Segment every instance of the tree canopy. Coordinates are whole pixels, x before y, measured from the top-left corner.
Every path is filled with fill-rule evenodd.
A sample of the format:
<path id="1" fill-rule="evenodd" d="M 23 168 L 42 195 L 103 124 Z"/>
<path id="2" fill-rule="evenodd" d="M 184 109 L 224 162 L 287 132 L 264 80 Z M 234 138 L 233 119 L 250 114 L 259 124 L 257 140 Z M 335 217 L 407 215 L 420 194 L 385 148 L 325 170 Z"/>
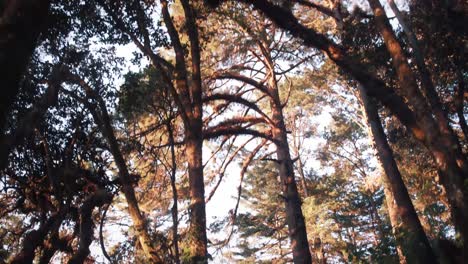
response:
<path id="1" fill-rule="evenodd" d="M 414 263 L 466 263 L 468 259 L 468 89 L 467 40 L 468 6 L 465 1 L 395 0 L 291 0 L 211 0 L 201 1 L 179 0 L 101 0 L 79 1 L 53 0 L 8 0 L 0 2 L 0 66 L 2 90 L 0 109 L 0 263 Z"/>

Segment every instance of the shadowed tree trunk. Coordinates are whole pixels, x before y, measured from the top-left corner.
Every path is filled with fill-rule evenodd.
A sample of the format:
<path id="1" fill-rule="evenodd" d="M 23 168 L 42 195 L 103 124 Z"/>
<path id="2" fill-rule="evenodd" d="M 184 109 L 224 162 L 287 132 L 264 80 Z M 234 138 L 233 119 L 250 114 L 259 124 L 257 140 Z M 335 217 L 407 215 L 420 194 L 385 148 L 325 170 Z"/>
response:
<path id="1" fill-rule="evenodd" d="M 272 111 L 272 117 L 273 125 L 271 130 L 274 141 L 275 139 L 278 170 L 281 181 L 285 204 L 286 212 L 286 220 L 288 227 L 289 234 L 293 257 L 294 264 L 312 263 L 312 259 L 309 246 L 304 218 L 301 207 L 302 202 L 298 190 L 295 177 L 293 163 L 290 153 L 287 135 L 287 130 L 284 122 L 283 107 L 279 94 L 278 85 L 274 71 L 274 66 L 269 55 L 263 52 L 270 70 L 269 75 L 269 82 L 270 104 Z"/>
<path id="2" fill-rule="evenodd" d="M 68 262 L 70 264 L 79 264 L 84 262 L 90 253 L 89 247 L 94 239 L 94 227 L 93 223 L 92 214 L 94 207 L 100 207 L 107 203 L 110 203 L 112 199 L 112 195 L 104 190 L 97 190 L 97 191 L 85 199 L 81 207 L 80 212 L 80 232 L 79 236 L 80 240 L 78 245 L 78 249 L 73 255 Z"/>
<path id="3" fill-rule="evenodd" d="M 173 95 L 176 99 L 182 112 L 182 118 L 184 122 L 185 134 L 185 148 L 188 166 L 190 198 L 191 199 L 189 211 L 190 220 L 189 235 L 190 258 L 192 263 L 206 263 L 208 254 L 207 249 L 206 221 L 205 198 L 204 181 L 202 157 L 203 134 L 202 107 L 202 89 L 200 65 L 200 48 L 197 25 L 193 8 L 187 0 L 181 1 L 184 12 L 188 38 L 190 42 L 191 68 L 191 77 L 189 82 L 189 73 L 185 59 L 185 50 L 181 43 L 179 35 L 168 12 L 167 1 L 161 0 L 163 17 L 176 55 L 175 78 L 175 86 L 172 90 Z"/>
<path id="4" fill-rule="evenodd" d="M 442 136 L 439 127 L 432 118 L 432 111 L 427 107 L 418 90 L 413 89 L 405 90 L 412 85 L 413 79 L 399 79 L 403 85 L 401 90 L 405 92 L 411 108 L 402 97 L 398 95 L 381 80 L 367 71 L 365 65 L 360 62 L 356 61 L 347 54 L 344 49 L 323 35 L 301 24 L 291 11 L 266 0 L 259 0 L 253 1 L 241 0 L 241 2 L 251 5 L 263 13 L 280 27 L 289 31 L 291 35 L 304 40 L 304 45 L 322 50 L 333 61 L 343 70 L 362 84 L 368 95 L 376 98 L 392 112 L 413 134 L 415 138 L 423 142 L 430 151 L 437 165 L 442 186 L 446 189 L 448 196 L 454 221 L 461 239 L 466 240 L 468 229 L 466 225 L 468 209 L 468 202 L 463 190 L 465 175 L 468 175 L 466 168 L 466 159 L 457 159 L 457 155 L 453 151 L 457 149 L 457 144 L 453 144 L 453 138 Z M 399 68 L 403 65 L 404 59 L 400 56 L 397 61 L 392 61 L 397 65 L 396 69 L 406 71 L 406 67 Z"/>
<path id="5" fill-rule="evenodd" d="M 392 62 L 398 77 L 399 86 L 413 108 L 418 119 L 425 132 L 426 144 L 430 150 L 435 159 L 440 175 L 441 182 L 447 194 L 448 199 L 451 205 L 451 212 L 460 241 L 464 247 L 468 248 L 465 242 L 468 241 L 468 228 L 466 224 L 468 221 L 468 201 L 464 184 L 467 174 L 465 158 L 461 152 L 456 138 L 446 120 L 445 115 L 440 105 L 439 99 L 428 76 L 422 77 L 429 80 L 423 81 L 423 86 L 428 85 L 426 89 L 428 100 L 432 105 L 429 107 L 419 90 L 417 82 L 413 72 L 410 67 L 407 59 L 393 31 L 383 8 L 378 0 L 368 0 L 375 16 L 376 25 L 382 36 L 392 59 Z M 436 121 L 432 116 L 434 114 Z"/>
<path id="6" fill-rule="evenodd" d="M 283 193 L 285 202 L 287 223 L 292 250 L 294 263 L 298 264 L 303 263 L 312 263 L 307 236 L 306 228 L 302 212 L 301 205 L 302 202 L 300 198 L 295 178 L 293 166 L 293 162 L 290 155 L 286 129 L 282 112 L 281 106 L 278 105 L 279 101 L 278 91 L 276 91 L 276 100 L 272 100 L 271 104 L 273 109 L 273 113 L 272 120 L 275 125 L 272 129 L 272 136 L 276 141 L 277 150 L 276 150 L 279 174 L 283 188 Z"/>
<path id="7" fill-rule="evenodd" d="M 392 227 L 397 243 L 398 250 L 403 253 L 403 260 L 400 256 L 400 263 L 438 263 L 420 222 L 394 158 L 393 153 L 389 145 L 378 114 L 378 110 L 376 105 L 365 93 L 362 87 L 359 87 L 359 96 L 362 104 L 369 128 L 369 137 L 371 137 L 380 163 L 384 170 L 383 177 L 383 182 L 387 205 Z"/>
<path id="8" fill-rule="evenodd" d="M 7 263 L 14 264 L 32 264 L 35 257 L 35 252 L 38 247 L 43 243 L 47 235 L 55 226 L 60 225 L 64 218 L 66 211 L 67 210 L 63 210 L 53 214 L 36 230 L 31 231 L 27 233 L 23 240 L 22 245 L 22 249 Z"/>
<path id="9" fill-rule="evenodd" d="M 0 170 L 4 170 L 8 163 L 8 158 L 10 153 L 14 147 L 22 143 L 24 139 L 31 135 L 38 124 L 42 121 L 43 117 L 50 107 L 56 105 L 58 99 L 58 95 L 61 88 L 61 84 L 63 77 L 62 66 L 58 65 L 53 69 L 51 77 L 48 82 L 49 86 L 43 96 L 18 123 L 15 129 L 8 135 L 3 135 L 0 139 Z"/>
<path id="10" fill-rule="evenodd" d="M 0 68 L 1 78 L 2 96 L 0 96 L 0 137 L 3 136 L 3 132 L 6 124 L 6 119 L 10 111 L 10 109 L 19 91 L 19 84 L 29 62 L 31 56 L 36 46 L 38 38 L 45 26 L 50 4 L 50 0 L 4 0 L 0 5 L 1 10 L 0 25 Z"/>
<path id="11" fill-rule="evenodd" d="M 86 99 L 82 100 L 85 105 L 91 113 L 96 124 L 97 124 L 109 146 L 109 150 L 113 157 L 118 170 L 118 173 L 122 191 L 127 201 L 129 214 L 135 227 L 138 239 L 146 257 L 153 263 L 164 263 L 158 253 L 158 249 L 151 238 L 150 234 L 148 230 L 145 217 L 140 210 L 133 185 L 135 180 L 130 176 L 127 165 L 121 151 L 112 126 L 110 117 L 107 110 L 106 104 L 100 95 L 96 94 L 92 88 L 82 79 L 78 76 L 71 74 L 69 77 L 72 82 L 81 86 L 87 95 Z M 90 99 L 94 100 L 97 104 L 93 104 L 88 101 Z"/>

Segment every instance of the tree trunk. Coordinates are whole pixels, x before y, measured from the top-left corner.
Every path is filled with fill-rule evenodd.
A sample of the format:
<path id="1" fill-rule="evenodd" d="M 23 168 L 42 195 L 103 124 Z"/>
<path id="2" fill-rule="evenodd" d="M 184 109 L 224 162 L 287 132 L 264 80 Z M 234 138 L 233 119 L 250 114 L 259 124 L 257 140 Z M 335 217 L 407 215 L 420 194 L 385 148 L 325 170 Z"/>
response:
<path id="1" fill-rule="evenodd" d="M 399 219 L 400 219 L 397 213 L 398 213 L 398 209 L 396 205 L 394 196 L 391 189 L 389 185 L 384 184 L 384 191 L 390 223 L 392 227 L 392 232 L 396 239 L 396 233 L 397 229 L 393 227 L 398 227 Z M 408 263 L 405 256 L 404 251 L 404 249 L 401 244 L 400 245 L 397 240 L 396 248 L 399 261 L 400 264 L 406 264 Z M 383 167 L 380 163 L 380 168 L 382 176 L 384 173 L 385 175 L 385 170 L 384 172 Z"/>
<path id="2" fill-rule="evenodd" d="M 80 209 L 80 229 L 78 249 L 73 255 L 68 262 L 68 264 L 77 264 L 84 263 L 90 252 L 89 248 L 94 239 L 94 226 L 92 216 L 92 214 L 94 207 L 100 207 L 107 203 L 110 203 L 112 199 L 112 195 L 106 191 L 102 189 L 100 189 L 85 199 Z"/>
<path id="3" fill-rule="evenodd" d="M 71 76 L 75 79 L 74 81 L 79 83 L 83 88 L 89 98 L 96 100 L 100 109 L 100 114 L 97 110 L 96 106 L 88 104 L 87 106 L 92 114 L 95 121 L 100 129 L 106 140 L 115 163 L 118 169 L 118 173 L 122 191 L 127 201 L 129 214 L 136 230 L 137 236 L 146 257 L 153 263 L 163 263 L 162 259 L 159 257 L 157 248 L 152 240 L 148 230 L 144 216 L 140 210 L 133 186 L 134 182 L 129 173 L 127 165 L 123 156 L 116 138 L 114 132 L 105 102 L 81 79 L 79 77 Z"/>
<path id="4" fill-rule="evenodd" d="M 44 116 L 50 107 L 54 106 L 57 102 L 63 76 L 62 75 L 62 66 L 55 66 L 52 72 L 51 77 L 49 80 L 49 85 L 45 93 L 27 113 L 17 124 L 15 129 L 8 136 L 6 135 L 0 136 L 0 170 L 3 170 L 8 164 L 8 157 L 13 148 L 20 144 L 35 131 L 34 130 L 43 119 Z"/>
<path id="5" fill-rule="evenodd" d="M 170 146 L 171 156 L 171 172 L 170 179 L 172 192 L 173 204 L 171 211 L 172 218 L 173 224 L 172 228 L 173 234 L 173 242 L 175 263 L 180 264 L 179 241 L 178 243 L 179 238 L 178 233 L 178 194 L 176 184 L 176 177 L 177 167 L 175 149 L 175 143 L 172 126 L 170 119 L 167 124 L 168 136 Z"/>
<path id="6" fill-rule="evenodd" d="M 450 140 L 454 150 L 454 152 L 458 160 L 463 163 L 460 167 L 467 166 L 461 147 L 459 139 L 454 133 L 449 124 L 449 120 L 446 112 L 443 108 L 441 101 L 438 95 L 433 82 L 431 78 L 431 74 L 426 66 L 423 53 L 420 48 L 417 38 L 410 26 L 406 22 L 403 16 L 393 0 L 389 0 L 388 2 L 404 32 L 408 40 L 413 52 L 413 54 L 420 77 L 423 90 L 428 101 L 433 110 L 436 121 L 442 134 Z"/>
<path id="7" fill-rule="evenodd" d="M 275 88 L 270 89 L 272 96 L 271 102 L 270 104 L 272 108 L 272 121 L 274 122 L 274 126 L 272 129 L 272 135 L 275 141 L 277 149 L 276 151 L 279 170 L 279 174 L 283 187 L 283 192 L 286 210 L 286 215 L 293 256 L 293 260 L 294 264 L 312 263 L 312 259 L 309 246 L 304 218 L 301 207 L 302 202 L 297 188 L 293 166 L 293 162 L 290 155 L 286 128 L 280 100 L 275 80 L 274 84 L 269 84 Z"/>
<path id="8" fill-rule="evenodd" d="M 425 142 L 434 157 L 439 172 L 441 183 L 444 188 L 451 206 L 451 212 L 457 233 L 457 237 L 465 249 L 468 250 L 466 243 L 468 240 L 468 229 L 466 225 L 468 221 L 468 200 L 465 192 L 464 181 L 467 176 L 466 160 L 459 151 L 459 146 L 451 130 L 444 129 L 441 120 L 435 121 L 432 116 L 433 113 L 437 118 L 440 118 L 426 103 L 424 98 L 420 92 L 415 78 L 407 59 L 393 31 L 383 8 L 378 0 L 368 0 L 369 3 L 374 13 L 377 27 L 381 33 L 388 50 L 392 58 L 392 61 L 398 77 L 399 86 L 413 108 L 418 122 L 424 130 L 425 136 Z"/>
<path id="9" fill-rule="evenodd" d="M 190 85 L 188 80 L 189 74 L 185 60 L 185 50 L 182 45 L 176 28 L 169 13 L 166 0 L 160 0 L 162 7 L 162 12 L 175 53 L 176 64 L 175 69 L 175 87 L 171 87 L 171 91 L 179 107 L 184 122 L 186 149 L 186 154 L 188 166 L 189 185 L 191 202 L 189 212 L 190 221 L 189 236 L 190 258 L 191 263 L 207 263 L 207 256 L 206 213 L 205 208 L 204 179 L 202 157 L 202 151 L 203 139 L 202 128 L 203 124 L 202 117 L 202 90 L 200 64 L 200 50 L 196 20 L 193 8 L 187 0 L 180 0 L 184 11 L 187 33 L 190 42 L 191 60 L 191 80 Z"/>
<path id="10" fill-rule="evenodd" d="M 421 99 L 416 105 L 412 102 L 413 111 L 408 105 L 403 98 L 398 95 L 374 74 L 367 72 L 364 64 L 354 60 L 346 53 L 344 49 L 323 35 L 301 24 L 291 11 L 266 0 L 259 0 L 253 1 L 241 0 L 241 2 L 251 5 L 266 15 L 280 27 L 288 30 L 291 35 L 303 40 L 305 46 L 316 48 L 325 52 L 340 68 L 362 84 L 367 94 L 378 99 L 412 132 L 415 138 L 425 143 L 437 164 L 442 185 L 446 190 L 451 206 L 451 210 L 457 231 L 462 240 L 468 240 L 468 228 L 465 223 L 468 222 L 468 202 L 465 197 L 463 188 L 465 175 L 468 175 L 467 168 L 461 170 L 455 156 L 451 150 L 456 149 L 456 145 L 450 144 L 450 139 L 441 137 L 438 127 L 432 119 L 431 112 L 427 109 L 421 110 Z M 420 99 L 421 95 L 415 94 L 415 90 L 406 90 L 407 85 L 403 85 L 401 90 L 410 93 L 408 99 Z M 466 160 L 460 160 L 460 163 L 466 164 Z M 402 62 L 400 57 L 398 62 Z"/>
<path id="11" fill-rule="evenodd" d="M 192 120 L 190 128 L 186 128 L 186 155 L 188 163 L 190 198 L 191 199 L 189 213 L 190 220 L 189 237 L 191 263 L 207 263 L 207 247 L 206 224 L 205 199 L 204 190 L 204 183 L 202 157 L 202 145 L 203 141 L 202 134 L 202 128 L 201 119 Z"/>
<path id="12" fill-rule="evenodd" d="M 378 114 L 378 110 L 376 104 L 369 99 L 362 87 L 359 87 L 359 95 L 364 111 L 369 129 L 369 137 L 371 137 L 378 156 L 379 161 L 385 172 L 382 175 L 387 204 L 392 227 L 397 243 L 398 250 L 402 252 L 404 256 L 404 260 L 400 259 L 400 262 L 415 263 L 437 263 L 436 259 L 425 233 L 422 227 L 403 180 L 394 158 L 393 153 L 389 145 Z"/>
<path id="13" fill-rule="evenodd" d="M 2 7 L 0 21 L 0 65 L 2 93 L 0 97 L 0 137 L 3 136 L 7 118 L 11 107 L 19 91 L 19 84 L 29 62 L 31 56 L 36 46 L 39 35 L 43 31 L 48 14 L 50 5 L 50 0 L 4 0 L 0 7 Z"/>
<path id="14" fill-rule="evenodd" d="M 52 214 L 37 230 L 33 230 L 27 233 L 22 243 L 22 247 L 21 251 L 11 259 L 8 263 L 13 264 L 32 264 L 35 257 L 35 252 L 38 247 L 42 244 L 50 230 L 54 229 L 54 226 L 60 226 L 68 210 L 64 210 Z"/>

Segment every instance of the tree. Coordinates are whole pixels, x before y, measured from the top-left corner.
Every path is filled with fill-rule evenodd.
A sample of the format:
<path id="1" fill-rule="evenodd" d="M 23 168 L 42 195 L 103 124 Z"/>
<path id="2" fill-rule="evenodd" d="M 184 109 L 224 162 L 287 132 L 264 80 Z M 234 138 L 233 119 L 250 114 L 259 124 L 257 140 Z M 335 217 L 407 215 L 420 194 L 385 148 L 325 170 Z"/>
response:
<path id="1" fill-rule="evenodd" d="M 36 1 L 5 1 L 0 6 L 1 13 L 0 32 L 0 64 L 3 80 L 4 94 L 0 102 L 0 112 L 2 113 L 0 117 L 0 136 L 2 136 L 6 125 L 6 120 L 12 106 L 18 95 L 21 80 L 36 46 L 40 35 L 47 27 L 47 18 L 49 13 L 50 1 L 46 0 L 40 0 Z M 6 161 L 2 159 L 3 164 Z"/>
<path id="2" fill-rule="evenodd" d="M 206 129 L 205 137 L 211 137 L 221 135 L 228 135 L 251 134 L 271 140 L 276 145 L 276 159 L 272 159 L 278 167 L 278 173 L 283 184 L 281 189 L 286 209 L 286 218 L 292 247 L 293 259 L 295 263 L 306 263 L 311 262 L 310 253 L 303 215 L 301 209 L 301 200 L 297 186 L 293 163 L 290 152 L 284 114 L 283 109 L 287 103 L 287 99 L 280 98 L 280 88 L 279 77 L 288 77 L 284 75 L 308 59 L 307 57 L 295 65 L 283 70 L 278 65 L 280 59 L 289 59 L 284 47 L 276 48 L 278 44 L 275 34 L 276 30 L 273 26 L 268 30 L 262 30 L 263 24 L 259 23 L 249 23 L 249 17 L 237 14 L 235 9 L 230 9 L 233 13 L 232 18 L 249 39 L 242 48 L 249 52 L 243 55 L 247 59 L 228 69 L 223 69 L 213 74 L 213 79 L 220 80 L 233 80 L 253 88 L 258 94 L 254 102 L 241 98 L 245 94 L 249 94 L 249 90 L 238 89 L 236 94 L 229 93 L 215 92 L 205 98 L 206 102 L 223 100 L 229 103 L 238 103 L 247 107 L 246 111 L 253 110 L 261 117 L 252 116 L 246 112 L 245 116 L 232 118 Z M 267 129 L 252 130 L 248 128 L 253 125 L 266 126 Z M 259 105 L 262 98 L 269 110 L 262 110 Z M 260 69 L 256 69 L 256 64 L 260 64 Z"/>
<path id="3" fill-rule="evenodd" d="M 327 54 L 332 61 L 361 84 L 369 96 L 376 98 L 392 111 L 399 119 L 413 134 L 417 138 L 426 145 L 437 164 L 442 184 L 448 193 L 454 220 L 459 231 L 461 241 L 466 240 L 467 233 L 462 223 L 467 222 L 466 196 L 463 183 L 468 170 L 467 162 L 452 132 L 448 131 L 443 131 L 431 114 L 433 111 L 425 101 L 407 65 L 406 57 L 402 57 L 398 51 L 398 60 L 394 57 L 393 62 L 399 77 L 400 93 L 408 100 L 408 104 L 404 102 L 403 98 L 392 89 L 388 88 L 383 81 L 378 78 L 374 74 L 367 71 L 364 64 L 355 60 L 347 54 L 344 48 L 313 29 L 307 27 L 296 18 L 291 10 L 265 0 L 259 0 L 252 2 L 244 1 L 263 13 L 280 27 L 288 31 L 294 36 L 303 40 L 305 46 L 316 48 Z M 382 32 L 387 44 L 394 35 L 387 27 L 386 32 Z M 384 22 L 384 13 L 380 12 L 375 14 L 381 29 Z M 398 49 L 396 44 L 391 44 L 388 49 Z M 461 242 L 464 246 L 466 243 Z"/>

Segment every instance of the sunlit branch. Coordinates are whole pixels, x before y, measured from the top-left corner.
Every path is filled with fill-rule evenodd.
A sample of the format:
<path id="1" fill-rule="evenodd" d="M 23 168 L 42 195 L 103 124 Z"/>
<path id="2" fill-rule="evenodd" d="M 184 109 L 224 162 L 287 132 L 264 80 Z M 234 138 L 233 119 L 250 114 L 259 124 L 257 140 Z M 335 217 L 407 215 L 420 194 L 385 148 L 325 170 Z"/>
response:
<path id="1" fill-rule="evenodd" d="M 242 186 L 245 174 L 247 170 L 247 169 L 252 162 L 254 158 L 263 146 L 268 142 L 265 138 L 250 154 L 243 162 L 240 174 L 240 182 L 238 188 L 237 186 L 238 193 L 235 208 L 231 211 L 230 212 L 231 216 L 230 214 L 231 220 L 230 218 L 231 229 L 229 234 L 227 238 L 221 246 L 222 247 L 228 244 L 234 232 L 234 228 L 236 224 L 237 214 L 240 202 L 240 200 L 242 192 Z"/>
<path id="2" fill-rule="evenodd" d="M 226 72 L 222 71 L 217 73 L 212 76 L 212 78 L 217 79 L 230 79 L 240 81 L 250 85 L 256 88 L 261 91 L 265 94 L 271 96 L 269 91 L 267 87 L 263 84 L 254 80 L 251 78 L 241 74 L 234 72 Z"/>
<path id="3" fill-rule="evenodd" d="M 258 113 L 263 117 L 264 117 L 269 124 L 273 123 L 271 119 L 254 103 L 239 96 L 230 94 L 221 94 L 217 93 L 205 97 L 202 101 L 206 102 L 218 100 L 224 100 L 226 101 L 238 103 L 243 105 L 249 108 L 254 110 Z"/>
<path id="4" fill-rule="evenodd" d="M 218 172 L 219 177 L 217 182 L 213 189 L 211 191 L 207 199 L 206 198 L 206 202 L 210 201 L 222 181 L 223 178 L 225 174 L 225 172 L 228 167 L 241 150 L 245 148 L 246 145 L 256 138 L 257 137 L 251 137 L 251 138 L 247 140 L 240 146 L 228 157 L 224 160 L 219 171 Z"/>

